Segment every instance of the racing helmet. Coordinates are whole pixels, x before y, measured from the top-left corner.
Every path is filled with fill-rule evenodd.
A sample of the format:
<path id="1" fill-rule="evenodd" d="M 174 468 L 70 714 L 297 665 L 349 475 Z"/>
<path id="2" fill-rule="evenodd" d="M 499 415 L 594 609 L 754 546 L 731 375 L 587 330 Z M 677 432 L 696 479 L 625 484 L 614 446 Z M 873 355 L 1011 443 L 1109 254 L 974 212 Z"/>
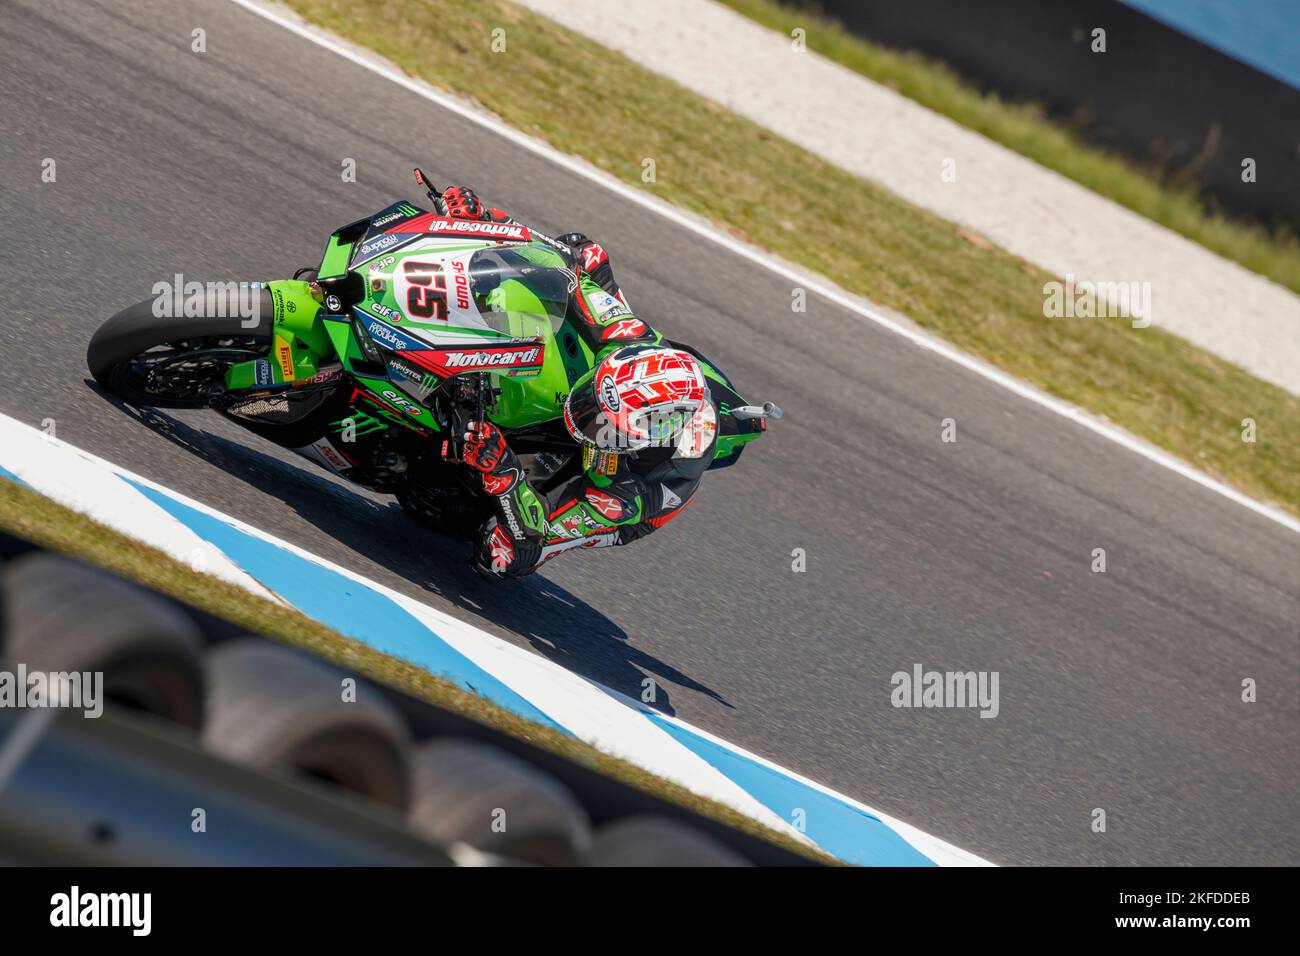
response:
<path id="1" fill-rule="evenodd" d="M 644 344 L 623 347 L 609 354 L 574 384 L 564 406 L 564 424 L 573 439 L 583 445 L 605 451 L 629 453 L 648 448 L 670 446 L 707 401 L 707 384 L 701 365 L 693 355 L 680 349 Z"/>

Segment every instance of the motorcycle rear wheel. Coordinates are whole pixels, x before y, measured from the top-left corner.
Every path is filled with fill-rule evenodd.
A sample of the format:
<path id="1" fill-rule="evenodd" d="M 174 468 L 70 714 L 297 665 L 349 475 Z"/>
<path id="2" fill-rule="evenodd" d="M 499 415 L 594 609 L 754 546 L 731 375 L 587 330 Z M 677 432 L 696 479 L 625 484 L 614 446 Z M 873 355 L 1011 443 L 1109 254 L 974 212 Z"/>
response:
<path id="1" fill-rule="evenodd" d="M 491 513 L 490 507 L 482 502 L 477 502 L 467 497 L 431 495 L 427 490 L 408 487 L 395 490 L 395 497 L 405 512 L 420 525 L 457 540 L 470 541 L 476 537 L 481 526 Z"/>

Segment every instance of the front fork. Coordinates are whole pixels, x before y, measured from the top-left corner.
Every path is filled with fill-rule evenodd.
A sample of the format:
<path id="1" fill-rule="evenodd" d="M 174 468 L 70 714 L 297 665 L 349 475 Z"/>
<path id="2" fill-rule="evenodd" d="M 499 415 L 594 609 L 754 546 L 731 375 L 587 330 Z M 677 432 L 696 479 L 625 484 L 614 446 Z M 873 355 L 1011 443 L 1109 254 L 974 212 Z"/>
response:
<path id="1" fill-rule="evenodd" d="M 295 280 L 275 280 L 264 284 L 264 288 L 269 292 L 273 307 L 271 348 L 267 358 L 238 363 L 227 370 L 225 385 L 228 390 L 244 390 L 288 384 L 304 384 L 314 379 L 331 360 L 338 361 L 338 355 L 322 317 L 322 304 L 310 282 Z"/>

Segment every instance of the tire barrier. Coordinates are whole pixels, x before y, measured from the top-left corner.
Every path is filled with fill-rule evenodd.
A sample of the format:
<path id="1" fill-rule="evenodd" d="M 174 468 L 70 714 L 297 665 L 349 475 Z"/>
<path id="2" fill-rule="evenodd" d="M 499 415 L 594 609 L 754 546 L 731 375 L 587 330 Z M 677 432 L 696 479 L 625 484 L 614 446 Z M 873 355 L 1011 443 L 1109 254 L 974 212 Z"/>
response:
<path id="1" fill-rule="evenodd" d="M 308 653 L 259 636 L 230 636 L 199 625 L 205 615 L 88 564 L 26 546 L 0 533 L 0 667 L 36 672 L 102 672 L 107 719 L 100 722 L 62 713 L 29 754 L 8 789 L 0 780 L 0 859 L 69 864 L 365 864 L 589 866 L 742 866 L 757 862 L 807 865 L 807 858 L 705 819 L 542 751 L 526 757 L 532 746 L 365 680 Z M 225 839 L 196 842 L 173 821 L 190 804 L 202 804 L 221 816 Z M 24 717 L 0 711 L 0 749 Z M 53 807 L 33 826 L 31 804 Z"/>
<path id="2" fill-rule="evenodd" d="M 464 842 L 481 851 L 540 865 L 574 865 L 584 860 L 591 842 L 590 825 L 586 811 L 557 780 L 498 748 L 461 739 L 443 737 L 421 745 L 413 757 L 416 791 L 408 819 L 413 829 L 441 843 Z"/>
<path id="3" fill-rule="evenodd" d="M 209 701 L 203 729 L 203 742 L 209 749 L 230 759 L 261 770 L 292 772 L 314 778 L 403 811 L 409 801 L 409 775 L 406 752 L 409 731 L 394 707 L 368 683 L 357 681 L 337 668 L 297 651 L 251 636 L 222 644 L 207 653 L 204 663 L 209 685 Z"/>
<path id="4" fill-rule="evenodd" d="M 0 580 L 6 624 L 0 643 L 0 659 L 11 668 L 23 663 L 29 670 L 52 672 L 103 672 L 105 699 L 197 730 L 201 722 L 204 704 L 204 686 L 201 662 L 202 636 L 193 620 L 171 603 L 107 573 L 68 558 L 44 552 L 30 552 L 6 563 Z"/>

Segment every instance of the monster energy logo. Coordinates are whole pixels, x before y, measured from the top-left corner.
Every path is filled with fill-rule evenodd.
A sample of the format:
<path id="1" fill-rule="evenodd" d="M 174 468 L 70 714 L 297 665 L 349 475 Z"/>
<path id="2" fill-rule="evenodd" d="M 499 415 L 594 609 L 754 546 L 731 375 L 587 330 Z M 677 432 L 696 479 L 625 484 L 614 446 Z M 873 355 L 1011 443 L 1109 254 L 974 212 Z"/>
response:
<path id="1" fill-rule="evenodd" d="M 427 393 L 433 390 L 440 381 L 439 377 L 431 373 L 421 373 L 407 372 L 408 376 L 412 379 L 413 382 L 418 382 L 418 386 L 421 392 Z"/>
<path id="2" fill-rule="evenodd" d="M 407 379 L 418 384 L 421 391 L 425 393 L 431 392 L 440 381 L 439 377 L 432 373 L 420 371 L 405 363 L 391 358 L 388 366 Z"/>
<path id="3" fill-rule="evenodd" d="M 383 430 L 388 427 L 383 421 L 363 411 L 357 410 L 350 416 L 331 423 L 331 427 L 335 433 L 341 433 L 350 429 L 353 435 L 364 435 Z"/>
<path id="4" fill-rule="evenodd" d="M 399 218 L 415 216 L 419 211 L 407 203 L 401 203 L 394 211 L 373 220 L 372 225 L 377 226 L 386 224 Z"/>

